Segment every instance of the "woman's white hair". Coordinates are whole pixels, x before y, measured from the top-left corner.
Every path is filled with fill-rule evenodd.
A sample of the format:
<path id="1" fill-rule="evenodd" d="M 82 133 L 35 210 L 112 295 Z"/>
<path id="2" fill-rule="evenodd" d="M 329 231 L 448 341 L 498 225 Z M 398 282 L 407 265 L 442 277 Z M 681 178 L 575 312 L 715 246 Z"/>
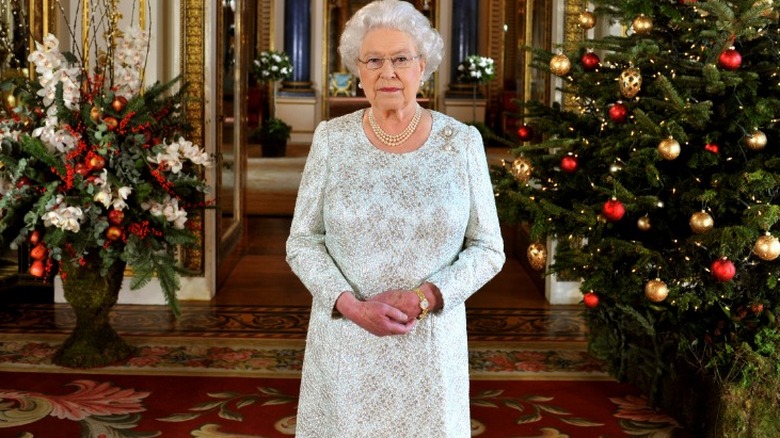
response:
<path id="1" fill-rule="evenodd" d="M 430 21 L 409 2 L 398 0 L 377 0 L 370 3 L 359 10 L 347 22 L 341 36 L 338 49 L 344 64 L 353 75 L 358 76 L 358 60 L 363 39 L 368 32 L 377 28 L 385 28 L 401 31 L 409 35 L 416 45 L 420 55 L 426 62 L 426 68 L 422 78 L 426 81 L 438 67 L 442 60 L 444 43 L 440 35 L 431 25 Z"/>

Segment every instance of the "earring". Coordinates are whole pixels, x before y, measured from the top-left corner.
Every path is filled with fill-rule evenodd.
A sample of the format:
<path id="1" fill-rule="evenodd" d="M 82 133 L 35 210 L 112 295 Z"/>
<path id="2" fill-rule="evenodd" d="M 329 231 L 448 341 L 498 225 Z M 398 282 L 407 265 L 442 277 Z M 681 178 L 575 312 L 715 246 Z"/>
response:
<path id="1" fill-rule="evenodd" d="M 362 82 L 358 82 L 358 84 L 357 85 L 359 89 L 363 89 L 363 87 Z"/>
<path id="2" fill-rule="evenodd" d="M 420 83 L 420 87 L 423 87 L 425 85 L 425 81 L 423 80 L 421 80 Z"/>

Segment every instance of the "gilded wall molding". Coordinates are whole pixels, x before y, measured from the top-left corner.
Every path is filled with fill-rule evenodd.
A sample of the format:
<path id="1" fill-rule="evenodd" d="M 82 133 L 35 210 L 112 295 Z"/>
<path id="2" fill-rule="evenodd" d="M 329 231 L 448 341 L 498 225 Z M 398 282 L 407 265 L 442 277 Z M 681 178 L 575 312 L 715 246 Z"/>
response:
<path id="1" fill-rule="evenodd" d="M 578 46 L 584 39 L 584 31 L 578 25 L 578 15 L 587 9 L 587 4 L 586 0 L 566 0 L 564 22 L 564 38 L 563 45 L 565 51 L 570 53 L 576 50 Z M 563 99 L 564 108 L 570 109 L 576 106 L 573 95 L 565 93 Z"/>
<path id="2" fill-rule="evenodd" d="M 183 81 L 188 85 L 188 94 L 189 98 L 185 104 L 185 111 L 187 120 L 193 128 L 192 141 L 197 144 L 205 144 L 204 126 L 205 120 L 205 42 L 204 38 L 205 30 L 205 2 L 198 0 L 181 0 L 181 12 L 182 28 L 180 38 L 181 68 Z M 202 211 L 193 211 L 188 219 L 199 240 L 197 248 L 182 248 L 182 262 L 185 268 L 194 272 L 203 274 L 204 266 L 204 221 Z"/>

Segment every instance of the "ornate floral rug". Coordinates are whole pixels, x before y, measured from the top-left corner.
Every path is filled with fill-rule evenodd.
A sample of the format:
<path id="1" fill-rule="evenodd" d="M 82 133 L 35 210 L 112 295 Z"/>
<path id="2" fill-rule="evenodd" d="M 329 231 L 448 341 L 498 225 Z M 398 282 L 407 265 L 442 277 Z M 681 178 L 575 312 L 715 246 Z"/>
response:
<path id="1" fill-rule="evenodd" d="M 51 365 L 51 358 L 63 335 L 5 334 L 0 342 L 0 436 L 49 436 L 56 430 L 57 436 L 118 437 L 193 436 L 209 438 L 282 437 L 293 435 L 303 348 L 303 340 L 285 340 L 128 337 L 138 352 L 125 362 L 95 370 L 70 370 Z M 552 437 L 685 436 L 673 418 L 649 408 L 644 398 L 632 387 L 614 382 L 603 372 L 601 363 L 588 355 L 579 343 L 518 343 L 472 342 L 470 350 L 471 375 L 472 437 Z"/>
<path id="2" fill-rule="evenodd" d="M 294 434 L 299 379 L 235 377 L 0 372 L 0 435 L 17 437 L 50 436 L 55 430 L 58 437 L 123 437 L 190 436 L 212 438 L 287 437 Z M 671 417 L 648 408 L 645 400 L 633 388 L 610 381 L 548 381 L 474 380 L 471 387 L 472 437 L 602 437 L 635 436 L 654 437 L 685 436 Z"/>

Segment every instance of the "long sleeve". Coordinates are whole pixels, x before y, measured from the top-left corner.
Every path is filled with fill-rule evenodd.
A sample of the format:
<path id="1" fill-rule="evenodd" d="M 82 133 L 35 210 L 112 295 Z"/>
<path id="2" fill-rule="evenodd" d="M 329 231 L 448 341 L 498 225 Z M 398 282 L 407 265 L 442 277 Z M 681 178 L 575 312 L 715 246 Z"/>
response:
<path id="1" fill-rule="evenodd" d="M 466 230 L 463 248 L 453 263 L 446 266 L 427 279 L 440 288 L 444 301 L 444 312 L 462 303 L 482 286 L 499 272 L 505 261 L 501 232 L 496 209 L 492 184 L 490 179 L 486 156 L 481 138 L 476 128 L 470 126 L 466 149 L 469 180 L 470 206 L 468 224 Z"/>
<path id="2" fill-rule="evenodd" d="M 329 177 L 329 131 L 327 122 L 321 122 L 315 131 L 311 147 L 302 176 L 289 237 L 286 244 L 287 261 L 294 272 L 314 297 L 315 304 L 320 303 L 332 309 L 338 296 L 344 291 L 352 290 L 352 288 L 330 255 L 325 245 L 324 203 Z"/>

